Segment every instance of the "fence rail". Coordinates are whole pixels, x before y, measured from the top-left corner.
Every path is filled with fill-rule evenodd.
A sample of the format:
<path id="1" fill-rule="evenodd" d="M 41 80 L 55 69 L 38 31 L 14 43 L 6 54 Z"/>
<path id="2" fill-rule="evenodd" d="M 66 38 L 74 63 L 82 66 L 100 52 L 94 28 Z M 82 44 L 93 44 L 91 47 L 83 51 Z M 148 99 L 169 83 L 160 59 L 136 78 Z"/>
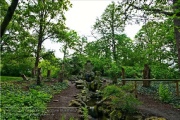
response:
<path id="1" fill-rule="evenodd" d="M 176 95 L 179 96 L 179 85 L 180 79 L 121 79 L 124 86 L 127 80 L 128 81 L 134 81 L 135 91 L 135 95 L 137 98 L 137 81 L 143 81 L 141 82 L 146 81 L 153 81 L 151 82 L 157 81 L 155 82 L 159 81 L 163 81 L 161 82 L 166 81 L 174 82 L 176 85 Z"/>

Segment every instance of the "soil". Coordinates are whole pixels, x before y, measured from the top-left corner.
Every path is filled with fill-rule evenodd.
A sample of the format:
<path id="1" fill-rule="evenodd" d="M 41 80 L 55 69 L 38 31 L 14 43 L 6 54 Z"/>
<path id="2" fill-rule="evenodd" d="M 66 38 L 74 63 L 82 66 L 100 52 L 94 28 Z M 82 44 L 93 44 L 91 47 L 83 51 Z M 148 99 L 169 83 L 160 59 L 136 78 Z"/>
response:
<path id="1" fill-rule="evenodd" d="M 74 96 L 78 94 L 81 91 L 77 89 L 76 89 L 75 85 L 71 83 L 69 83 L 69 87 L 61 92 L 61 93 L 54 95 L 53 99 L 51 101 L 48 105 L 48 113 L 41 117 L 41 120 L 69 120 L 71 118 L 77 118 L 77 120 L 80 120 L 79 115 L 77 111 L 77 108 L 73 107 L 69 107 L 69 102 L 75 98 Z M 151 97 L 147 95 L 138 94 L 138 96 L 137 96 L 140 101 L 142 101 L 142 105 L 138 106 L 138 111 L 144 116 L 150 117 L 152 116 L 156 116 L 165 118 L 168 120 L 180 120 L 180 110 L 178 109 L 173 108 L 172 105 L 163 103 L 159 101 L 154 99 Z M 63 118 L 64 116 L 64 119 Z"/>
<path id="2" fill-rule="evenodd" d="M 142 103 L 142 105 L 138 106 L 138 109 L 140 113 L 144 116 L 156 116 L 166 118 L 168 120 L 180 120 L 180 109 L 173 108 L 173 106 L 169 104 L 163 103 L 160 101 L 155 99 L 150 96 L 146 95 L 138 94 L 138 98 Z"/>
<path id="3" fill-rule="evenodd" d="M 69 87 L 66 89 L 62 91 L 58 94 L 55 94 L 53 97 L 53 98 L 48 105 L 48 109 L 46 114 L 39 119 L 44 120 L 69 120 L 71 118 L 77 118 L 75 119 L 79 120 L 79 115 L 76 107 L 69 107 L 69 104 L 71 100 L 75 99 L 75 95 L 76 95 L 81 91 L 78 89 L 76 89 L 75 85 L 69 82 Z"/>

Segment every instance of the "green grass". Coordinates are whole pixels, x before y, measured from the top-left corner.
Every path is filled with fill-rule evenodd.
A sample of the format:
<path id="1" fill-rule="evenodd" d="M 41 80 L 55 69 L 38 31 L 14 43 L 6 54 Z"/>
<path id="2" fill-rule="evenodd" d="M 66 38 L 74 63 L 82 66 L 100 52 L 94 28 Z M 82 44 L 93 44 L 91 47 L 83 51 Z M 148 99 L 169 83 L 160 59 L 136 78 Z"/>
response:
<path id="1" fill-rule="evenodd" d="M 20 77 L 17 77 L 7 76 L 0 76 L 0 81 L 2 82 L 15 81 L 21 81 L 24 80 Z"/>

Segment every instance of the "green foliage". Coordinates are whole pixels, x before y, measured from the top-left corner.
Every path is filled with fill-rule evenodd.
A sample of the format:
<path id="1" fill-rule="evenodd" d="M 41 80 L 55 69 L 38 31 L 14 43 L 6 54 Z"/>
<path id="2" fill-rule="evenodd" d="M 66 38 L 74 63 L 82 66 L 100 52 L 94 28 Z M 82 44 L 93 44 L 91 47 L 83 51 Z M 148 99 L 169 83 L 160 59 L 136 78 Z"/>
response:
<path id="1" fill-rule="evenodd" d="M 65 120 L 65 115 L 62 115 L 61 120 Z"/>
<path id="2" fill-rule="evenodd" d="M 160 21 L 158 22 L 152 21 L 147 23 L 140 29 L 138 33 L 135 37 L 135 43 L 136 47 L 134 48 L 136 61 L 139 65 L 143 63 L 143 64 L 148 63 L 151 67 L 152 77 L 157 79 L 159 78 L 163 79 L 172 78 L 176 78 L 178 77 L 177 68 L 176 70 L 177 64 L 177 60 L 176 45 L 174 35 L 173 19 L 168 19 L 161 22 Z"/>
<path id="3" fill-rule="evenodd" d="M 128 113 L 135 112 L 135 110 L 136 106 L 140 104 L 140 102 L 135 98 L 134 94 L 133 94 L 127 91 L 132 91 L 126 88 L 130 88 L 131 90 L 131 87 L 122 87 L 115 85 L 111 85 L 106 87 L 105 87 L 103 91 L 103 97 L 108 97 L 110 100 L 110 102 L 112 109 L 119 109 L 123 111 L 130 112 Z"/>
<path id="4" fill-rule="evenodd" d="M 88 108 L 86 107 L 82 107 L 83 114 L 84 120 L 88 120 Z"/>
<path id="5" fill-rule="evenodd" d="M 106 71 L 110 77 L 114 79 L 117 78 L 118 74 L 120 74 L 120 69 L 114 61 L 113 63 L 109 64 L 110 65 L 106 67 L 109 67 L 105 69 L 108 69 Z"/>
<path id="6" fill-rule="evenodd" d="M 110 119 L 112 120 L 116 120 L 121 118 L 122 116 L 122 115 L 121 111 L 119 111 L 113 110 L 110 114 Z"/>
<path id="7" fill-rule="evenodd" d="M 41 86 L 43 87 L 38 86 L 34 86 L 34 88 L 33 89 L 31 85 L 29 91 L 23 91 L 21 87 L 20 86 L 6 83 L 1 86 L 2 93 L 1 91 L 1 99 L 0 97 L 1 102 L 0 106 L 1 112 L 0 110 L 1 115 L 1 119 L 29 119 L 38 120 L 40 115 L 44 114 L 46 109 L 47 103 L 48 102 L 49 102 L 52 97 L 52 94 L 55 94 L 56 92 L 66 88 L 68 84 L 64 83 L 59 83 L 54 85 L 53 84 L 54 88 L 52 86 Z M 53 89 L 55 88 L 59 88 L 57 89 Z M 60 86 L 62 87 L 57 87 Z"/>
<path id="8" fill-rule="evenodd" d="M 13 55 L 13 56 L 9 54 L 9 56 L 7 57 L 3 57 L 2 62 L 3 66 L 2 67 L 1 75 L 8 76 L 20 76 L 20 74 L 26 74 L 24 75 L 29 76 L 31 75 L 31 71 L 34 65 L 33 60 L 34 62 L 34 58 L 25 58 L 21 57 L 23 58 L 16 57 Z M 14 59 L 13 59 L 14 57 L 16 58 Z"/>
<path id="9" fill-rule="evenodd" d="M 60 64 L 59 66 L 55 66 L 52 64 L 50 64 L 52 63 L 47 60 L 44 60 L 40 62 L 42 63 L 39 64 L 39 66 L 42 70 L 42 75 L 43 77 L 47 77 L 47 71 L 50 70 L 51 70 L 51 77 L 57 77 L 58 75 L 59 70 L 60 72 L 60 66 L 59 68 Z"/>
<path id="10" fill-rule="evenodd" d="M 152 73 L 151 74 L 153 78 L 160 79 L 176 79 L 177 78 L 178 80 L 178 71 L 173 68 L 168 67 L 168 65 L 166 64 L 155 64 L 151 66 L 151 69 Z"/>
<path id="11" fill-rule="evenodd" d="M 96 54 L 99 54 L 99 52 L 103 53 L 100 55 L 102 55 L 109 59 L 114 59 L 112 60 L 117 61 L 117 41 L 118 41 L 116 37 L 114 36 L 118 35 L 122 33 L 124 29 L 124 25 L 122 19 L 122 11 L 121 7 L 120 7 L 115 3 L 117 2 L 112 2 L 112 3 L 108 5 L 103 13 L 100 18 L 97 18 L 95 23 L 93 27 L 93 31 L 97 33 L 98 33 L 98 38 L 100 35 L 100 39 L 97 40 L 100 42 L 97 42 L 93 45 L 97 46 L 98 44 L 98 49 L 100 50 L 97 50 Z M 99 46 L 100 45 L 102 46 Z"/>
<path id="12" fill-rule="evenodd" d="M 18 119 L 37 119 L 39 115 L 43 113 L 44 112 L 46 108 L 46 104 L 44 104 L 50 100 L 52 96 L 41 91 L 33 90 L 31 90 L 28 92 L 21 91 L 17 89 L 12 86 L 8 89 L 13 89 L 13 91 L 11 91 L 6 88 L 6 90 L 3 90 L 2 95 L 2 99 L 1 97 L 2 102 L 1 106 L 2 110 L 2 118 L 5 119 L 13 119 L 11 118 Z"/>
<path id="13" fill-rule="evenodd" d="M 2 82 L 15 81 L 21 81 L 24 80 L 20 77 L 16 77 L 4 76 L 0 76 L 0 81 Z"/>
<path id="14" fill-rule="evenodd" d="M 127 92 L 133 92 L 135 88 L 134 84 L 126 83 L 126 85 L 121 86 L 121 89 Z"/>
<path id="15" fill-rule="evenodd" d="M 161 101 L 169 103 L 172 99 L 172 93 L 170 91 L 168 86 L 161 83 L 159 86 L 158 92 L 159 96 L 159 98 Z"/>
<path id="16" fill-rule="evenodd" d="M 146 87 L 139 86 L 138 89 L 138 93 L 144 94 L 145 95 L 149 95 L 156 99 L 156 98 L 162 101 L 163 102 L 169 103 L 175 107 L 175 108 L 179 108 L 180 107 L 180 103 L 179 98 L 180 97 L 176 96 L 176 85 L 173 81 L 167 82 L 163 82 L 163 83 L 159 81 L 155 81 L 151 83 L 151 87 L 146 88 Z"/>
<path id="17" fill-rule="evenodd" d="M 143 68 L 138 66 L 138 65 L 134 66 L 123 66 L 123 67 L 125 70 L 125 74 L 126 78 L 142 78 L 142 70 Z"/>

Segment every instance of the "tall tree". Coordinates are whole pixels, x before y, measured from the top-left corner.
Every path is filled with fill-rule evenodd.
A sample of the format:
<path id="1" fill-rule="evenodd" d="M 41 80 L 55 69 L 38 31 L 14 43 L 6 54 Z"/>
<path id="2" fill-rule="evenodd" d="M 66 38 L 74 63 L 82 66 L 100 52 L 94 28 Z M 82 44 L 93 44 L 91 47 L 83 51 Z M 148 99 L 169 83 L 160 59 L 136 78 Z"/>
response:
<path id="1" fill-rule="evenodd" d="M 82 55 L 84 53 L 85 47 L 87 43 L 87 37 L 83 36 L 84 37 L 80 37 L 77 43 L 73 48 L 75 50 L 75 54 Z"/>
<path id="2" fill-rule="evenodd" d="M 148 63 L 151 67 L 152 72 L 151 73 L 152 77 L 155 78 L 165 78 L 163 79 L 172 78 L 178 78 L 177 70 L 178 66 L 178 61 L 176 49 L 176 42 L 174 39 L 174 30 L 173 21 L 172 19 L 168 19 L 162 22 L 155 22 L 153 21 L 146 24 L 142 26 L 142 27 L 138 33 L 135 37 L 135 43 L 134 54 L 136 59 L 132 60 L 134 61 L 138 64 L 136 64 L 137 66 L 139 65 Z"/>
<path id="3" fill-rule="evenodd" d="M 68 56 L 68 49 L 73 49 L 78 42 L 79 38 L 77 34 L 74 30 L 69 30 L 71 31 L 67 31 L 65 34 L 65 38 L 62 40 L 60 40 L 61 44 L 62 42 L 63 44 L 62 50 L 64 55 L 63 57 L 64 61 Z"/>
<path id="4" fill-rule="evenodd" d="M 125 10 L 124 13 L 126 19 L 123 21 L 125 21 L 128 19 L 134 19 L 139 22 L 139 21 L 143 19 L 144 20 L 153 20 L 157 21 L 158 20 L 162 20 L 168 18 L 173 18 L 174 28 L 174 37 L 175 35 L 178 57 L 178 61 L 179 71 L 180 69 L 180 31 L 180 12 L 179 7 L 180 9 L 180 4 L 179 0 L 139 0 L 141 1 L 133 0 L 129 0 L 127 1 L 123 1 L 119 2 L 119 7 L 123 8 Z"/>
<path id="5" fill-rule="evenodd" d="M 127 34 L 120 34 L 122 35 L 117 35 L 115 36 L 117 40 L 117 50 L 118 64 L 123 65 L 121 66 L 127 65 L 125 66 L 130 66 L 134 65 L 134 60 L 132 60 L 133 56 L 134 56 L 133 53 L 133 49 L 134 47 L 133 42 L 130 38 L 125 35 Z"/>
<path id="6" fill-rule="evenodd" d="M 19 5 L 19 9 L 22 11 L 19 11 L 19 18 L 22 22 L 22 26 L 27 30 L 31 31 L 32 34 L 36 34 L 38 43 L 37 46 L 35 57 L 36 57 L 35 66 L 35 70 L 37 70 L 39 64 L 40 56 L 41 51 L 43 42 L 48 39 L 52 39 L 54 34 L 53 32 L 54 26 L 62 26 L 61 29 L 64 29 L 65 23 L 65 19 L 64 12 L 69 9 L 67 8 L 71 5 L 70 4 L 69 0 L 60 0 L 62 1 L 56 0 L 36 0 L 38 1 L 32 0 L 28 0 L 30 1 L 21 1 Z"/>
<path id="7" fill-rule="evenodd" d="M 169 19 L 163 22 L 149 22 L 143 26 L 136 36 L 135 39 L 136 39 L 135 41 L 136 47 L 140 46 L 139 47 L 138 49 L 142 51 L 141 54 L 141 56 L 146 56 L 146 61 L 144 62 L 152 63 L 158 61 L 159 63 L 163 63 L 165 61 L 172 61 L 175 63 L 177 63 L 177 59 L 175 56 L 177 55 L 175 51 L 176 51 L 175 47 L 176 45 L 174 39 L 174 35 L 173 20 L 171 19 Z"/>
<path id="8" fill-rule="evenodd" d="M 116 2 L 113 2 L 109 5 L 108 5 L 104 12 L 101 16 L 102 17 L 97 19 L 95 24 L 93 28 L 93 29 L 101 35 L 101 39 L 103 38 L 107 45 L 108 49 L 110 49 L 111 52 L 112 50 L 112 52 L 110 56 L 112 57 L 114 61 L 117 61 L 117 49 L 116 47 L 117 41 L 115 37 L 116 33 L 117 34 L 123 33 L 122 32 L 124 28 L 124 25 L 121 17 L 122 15 L 121 9 L 117 6 L 118 5 L 114 3 Z"/>

